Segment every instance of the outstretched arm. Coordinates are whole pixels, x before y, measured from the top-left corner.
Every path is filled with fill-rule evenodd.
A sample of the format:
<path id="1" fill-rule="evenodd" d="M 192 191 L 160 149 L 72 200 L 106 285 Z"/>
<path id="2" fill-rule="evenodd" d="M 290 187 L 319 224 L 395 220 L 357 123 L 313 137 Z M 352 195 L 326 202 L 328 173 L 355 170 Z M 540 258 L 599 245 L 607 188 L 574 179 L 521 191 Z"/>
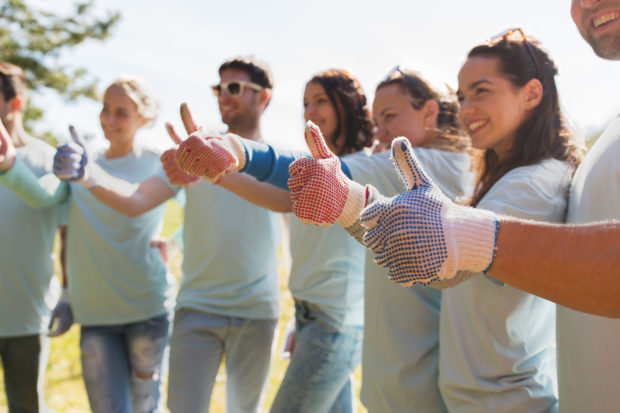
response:
<path id="1" fill-rule="evenodd" d="M 499 227 L 495 260 L 488 273 L 494 277 L 515 287 L 576 310 L 620 319 L 620 226 L 620 222 L 603 222 L 584 225 L 557 225 L 511 219 L 502 217 L 499 222 Z"/>
<path id="2" fill-rule="evenodd" d="M 242 173 L 232 173 L 224 176 L 219 180 L 218 184 L 222 187 L 232 192 L 250 202 L 261 207 L 277 212 L 286 213 L 292 211 L 292 203 L 288 191 L 267 183 L 259 181 L 252 176 Z"/>

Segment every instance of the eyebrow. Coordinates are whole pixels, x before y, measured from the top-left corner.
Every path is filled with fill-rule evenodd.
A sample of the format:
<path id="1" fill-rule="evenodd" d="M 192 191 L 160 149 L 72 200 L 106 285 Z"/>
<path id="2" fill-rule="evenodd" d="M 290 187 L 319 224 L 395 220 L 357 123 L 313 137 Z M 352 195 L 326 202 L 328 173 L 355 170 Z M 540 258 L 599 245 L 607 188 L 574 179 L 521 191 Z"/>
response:
<path id="1" fill-rule="evenodd" d="M 487 79 L 482 79 L 472 83 L 468 86 L 468 90 L 471 90 L 480 85 L 483 84 L 487 83 L 488 84 L 492 84 L 494 83 Z"/>
<path id="2" fill-rule="evenodd" d="M 385 112 L 389 110 L 392 110 L 393 109 L 392 106 L 388 106 L 382 110 L 379 114 L 380 116 L 384 116 Z"/>

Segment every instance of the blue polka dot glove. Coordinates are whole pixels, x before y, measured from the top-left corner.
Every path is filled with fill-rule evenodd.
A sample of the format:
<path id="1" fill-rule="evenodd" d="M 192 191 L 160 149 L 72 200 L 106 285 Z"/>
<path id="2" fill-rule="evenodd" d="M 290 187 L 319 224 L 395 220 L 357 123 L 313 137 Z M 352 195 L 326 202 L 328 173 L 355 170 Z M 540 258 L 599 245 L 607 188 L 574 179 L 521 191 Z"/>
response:
<path id="1" fill-rule="evenodd" d="M 491 212 L 457 205 L 444 195 L 426 174 L 419 164 L 409 143 L 405 138 L 397 138 L 392 143 L 392 154 L 396 168 L 407 187 L 407 191 L 392 198 L 383 198 L 367 206 L 361 214 L 361 222 L 368 230 L 364 237 L 364 244 L 376 253 L 375 260 L 380 266 L 389 267 L 391 280 L 409 287 L 418 283 L 427 284 L 452 279 L 460 269 L 477 272 L 488 270 L 493 260 L 496 242 L 497 217 Z"/>
<path id="2" fill-rule="evenodd" d="M 72 125 L 69 128 L 73 142 L 66 143 L 57 147 L 57 151 L 54 157 L 54 161 L 53 170 L 55 175 L 62 180 L 79 183 L 87 189 L 91 189 L 97 186 L 97 182 L 88 163 L 88 156 L 84 144 Z"/>

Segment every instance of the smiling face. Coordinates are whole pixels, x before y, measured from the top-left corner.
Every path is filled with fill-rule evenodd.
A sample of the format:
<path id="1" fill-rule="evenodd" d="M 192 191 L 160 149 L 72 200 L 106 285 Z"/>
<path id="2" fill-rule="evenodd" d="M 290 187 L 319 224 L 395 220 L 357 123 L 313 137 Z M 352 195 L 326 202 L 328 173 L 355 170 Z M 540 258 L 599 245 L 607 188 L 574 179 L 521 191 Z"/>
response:
<path id="1" fill-rule="evenodd" d="M 501 158 L 512 148 L 518 128 L 525 120 L 528 114 L 523 104 L 525 96 L 525 88 L 518 88 L 504 75 L 498 70 L 500 62 L 498 58 L 492 57 L 469 57 L 459 72 L 458 79 L 459 86 L 457 94 L 460 103 L 459 120 L 471 138 L 472 144 L 477 149 L 494 149 Z"/>
<path id="2" fill-rule="evenodd" d="M 304 118 L 306 121 L 310 120 L 318 126 L 326 139 L 328 145 L 332 151 L 335 151 L 334 145 L 338 138 L 335 134 L 339 124 L 338 115 L 335 108 L 332 104 L 323 86 L 317 82 L 311 82 L 306 85 L 303 99 L 304 111 Z"/>
<path id="3" fill-rule="evenodd" d="M 132 142 L 138 129 L 147 123 L 148 119 L 141 115 L 138 111 L 137 105 L 125 92 L 120 86 L 111 86 L 105 93 L 103 100 L 103 107 L 100 113 L 100 121 L 105 137 L 113 145 L 123 145 Z"/>
<path id="4" fill-rule="evenodd" d="M 620 0 L 572 0 L 571 13 L 573 19 L 582 37 L 590 44 L 597 55 L 603 58 L 613 60 L 620 60 Z"/>
<path id="5" fill-rule="evenodd" d="M 223 124 L 227 125 L 230 131 L 239 131 L 257 123 L 261 114 L 258 103 L 260 92 L 249 87 L 244 87 L 243 91 L 240 95 L 232 96 L 227 93 L 220 93 L 217 99 Z M 243 70 L 233 68 L 229 68 L 222 71 L 220 75 L 220 82 L 225 83 L 237 80 L 251 82 L 250 74 Z"/>
<path id="6" fill-rule="evenodd" d="M 436 126 L 436 122 L 432 125 L 426 125 L 425 123 L 433 119 L 425 120 L 424 112 L 424 108 L 418 110 L 412 106 L 412 102 L 408 94 L 404 92 L 401 85 L 394 83 L 380 88 L 376 91 L 375 98 L 373 102 L 373 112 L 377 128 L 375 136 L 384 147 L 389 148 L 393 139 L 400 136 L 404 136 L 410 141 L 413 146 L 420 146 L 426 143 L 427 137 L 426 128 L 431 128 Z"/>

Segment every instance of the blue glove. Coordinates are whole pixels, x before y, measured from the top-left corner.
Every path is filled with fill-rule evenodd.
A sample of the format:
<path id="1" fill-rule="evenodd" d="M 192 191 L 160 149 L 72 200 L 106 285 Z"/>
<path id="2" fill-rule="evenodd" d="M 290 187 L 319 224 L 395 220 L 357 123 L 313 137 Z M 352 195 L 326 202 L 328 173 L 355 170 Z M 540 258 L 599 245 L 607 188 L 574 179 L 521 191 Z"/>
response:
<path id="1" fill-rule="evenodd" d="M 60 336 L 69 330 L 74 321 L 74 319 L 68 295 L 67 289 L 63 287 L 61 297 L 52 312 L 50 322 L 48 326 L 48 336 L 53 337 Z M 56 325 L 54 329 L 54 324 Z"/>
<path id="2" fill-rule="evenodd" d="M 497 217 L 491 212 L 458 205 L 451 201 L 432 181 L 418 163 L 410 143 L 404 138 L 397 138 L 392 143 L 392 155 L 397 169 L 408 190 L 392 198 L 382 198 L 366 207 L 360 217 L 362 225 L 369 228 L 364 237 L 364 244 L 376 253 L 375 262 L 381 266 L 390 267 L 390 278 L 397 283 L 409 286 L 417 283 L 426 284 L 452 279 L 459 270 L 479 272 L 489 268 L 494 256 L 497 228 Z"/>
<path id="3" fill-rule="evenodd" d="M 88 163 L 88 156 L 84 144 L 73 126 L 69 126 L 69 130 L 72 137 L 73 141 L 57 147 L 57 151 L 54 157 L 54 161 L 53 170 L 55 175 L 62 180 L 64 180 L 78 183 L 88 189 L 94 188 L 97 184 L 90 170 Z"/>

